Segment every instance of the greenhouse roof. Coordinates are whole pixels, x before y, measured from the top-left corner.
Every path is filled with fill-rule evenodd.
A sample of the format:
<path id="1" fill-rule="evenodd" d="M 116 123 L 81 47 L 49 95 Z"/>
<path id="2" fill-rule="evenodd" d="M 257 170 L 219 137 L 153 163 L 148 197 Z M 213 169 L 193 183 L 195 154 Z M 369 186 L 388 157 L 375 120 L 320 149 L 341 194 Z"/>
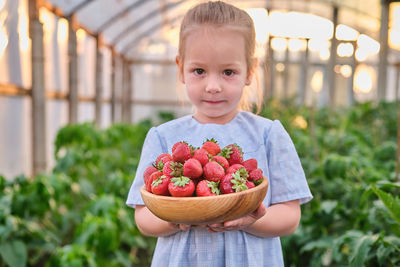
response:
<path id="1" fill-rule="evenodd" d="M 99 36 L 103 44 L 113 48 L 115 52 L 123 54 L 130 58 L 134 57 L 137 47 L 143 42 L 147 43 L 152 40 L 158 40 L 162 37 L 168 41 L 168 36 L 174 35 L 175 40 L 180 20 L 185 12 L 192 6 L 200 1 L 193 0 L 77 0 L 41 0 L 40 4 L 47 7 L 53 12 L 65 18 L 71 17 L 78 28 L 82 28 L 87 32 L 95 36 Z M 368 35 L 375 39 L 379 37 L 380 17 L 381 7 L 380 0 L 349 0 L 345 1 L 335 0 L 270 0 L 266 1 L 258 0 L 229 0 L 226 1 L 244 9 L 257 8 L 265 8 L 270 11 L 278 10 L 287 11 L 295 11 L 313 14 L 332 20 L 332 6 L 337 6 L 340 10 L 338 17 L 339 23 L 349 26 L 361 33 Z"/>

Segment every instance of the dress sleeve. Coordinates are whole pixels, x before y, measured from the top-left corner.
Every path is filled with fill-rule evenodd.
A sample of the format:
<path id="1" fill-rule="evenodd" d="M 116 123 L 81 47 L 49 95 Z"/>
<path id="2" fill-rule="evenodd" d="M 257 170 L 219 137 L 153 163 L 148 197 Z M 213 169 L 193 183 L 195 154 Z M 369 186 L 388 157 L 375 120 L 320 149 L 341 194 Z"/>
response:
<path id="1" fill-rule="evenodd" d="M 272 124 L 267 139 L 267 151 L 269 174 L 269 178 L 271 194 L 271 204 L 299 199 L 301 205 L 311 200 L 312 196 L 298 155 L 294 145 L 289 135 L 279 120 L 275 120 Z"/>
<path id="2" fill-rule="evenodd" d="M 157 129 L 154 127 L 149 130 L 146 136 L 142 149 L 140 159 L 136 173 L 127 198 L 126 205 L 134 208 L 138 205 L 144 205 L 143 201 L 140 194 L 140 188 L 144 185 L 143 174 L 145 170 L 148 166 L 151 166 L 159 155 L 167 151 L 165 144 L 162 143 Z"/>

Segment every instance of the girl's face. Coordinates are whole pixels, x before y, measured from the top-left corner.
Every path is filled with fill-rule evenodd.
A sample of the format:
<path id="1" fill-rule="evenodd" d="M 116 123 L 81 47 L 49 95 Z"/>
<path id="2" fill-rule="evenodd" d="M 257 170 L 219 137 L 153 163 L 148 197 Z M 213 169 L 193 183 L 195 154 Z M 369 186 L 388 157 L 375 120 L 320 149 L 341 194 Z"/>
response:
<path id="1" fill-rule="evenodd" d="M 185 84 L 188 96 L 191 102 L 196 108 L 194 118 L 201 123 L 212 123 L 223 124 L 228 122 L 234 118 L 238 111 L 238 107 L 242 94 L 244 86 L 250 84 L 251 78 L 246 69 L 248 69 L 245 56 L 245 40 L 243 36 L 236 31 L 222 27 L 223 28 L 214 29 L 210 27 L 204 26 L 195 30 L 188 35 L 185 42 L 184 62 L 180 62 L 178 57 L 177 62 L 180 67 L 180 79 Z"/>

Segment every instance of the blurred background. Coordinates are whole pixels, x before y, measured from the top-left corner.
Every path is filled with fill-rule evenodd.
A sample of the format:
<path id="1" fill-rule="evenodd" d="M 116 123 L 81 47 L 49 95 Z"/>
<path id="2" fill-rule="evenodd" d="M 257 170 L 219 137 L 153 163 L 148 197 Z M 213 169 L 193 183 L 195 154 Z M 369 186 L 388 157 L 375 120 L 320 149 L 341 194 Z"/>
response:
<path id="1" fill-rule="evenodd" d="M 42 266 L 56 252 L 46 243 L 59 248 L 50 266 L 63 266 L 61 258 L 73 254 L 85 266 L 130 266 L 132 261 L 141 266 L 147 262 L 155 240 L 142 238 L 122 207 L 115 208 L 123 202 L 136 167 L 145 133 L 153 125 L 192 112 L 182 85 L 178 83 L 175 63 L 181 18 L 188 9 L 201 1 L 181 0 L 0 0 L 0 178 L 0 186 L 7 197 L 1 198 L 9 219 L 0 220 L 0 265 L 22 266 L 20 253 L 39 255 L 24 260 L 23 264 Z M 377 181 L 395 196 L 399 191 L 398 169 L 397 118 L 400 83 L 400 1 L 378 0 L 227 0 L 232 4 L 246 10 L 255 22 L 257 41 L 256 54 L 259 60 L 257 75 L 251 86 L 263 88 L 265 105 L 260 115 L 282 121 L 294 140 L 316 199 L 306 213 L 304 227 L 297 235 L 307 234 L 309 238 L 285 239 L 283 245 L 295 254 L 300 251 L 304 257 L 291 257 L 286 264 L 290 266 L 369 265 L 398 266 L 400 249 L 399 232 L 399 204 L 391 198 L 391 216 L 385 209 L 385 194 L 370 186 Z M 338 193 L 353 210 L 363 205 L 354 219 L 344 205 L 337 201 Z M 45 210 L 54 211 L 55 220 L 45 226 L 38 222 L 48 215 Z M 37 210 L 24 210 L 33 200 L 44 204 Z M 75 207 L 72 199 L 90 200 L 88 206 Z M 114 231 L 122 227 L 129 229 L 125 240 Z M 62 199 L 63 190 L 71 191 L 70 199 Z M 17 197 L 24 186 L 31 193 Z M 375 226 L 380 220 L 388 223 L 383 229 Z M 364 201 L 374 193 L 375 197 L 368 206 Z M 103 222 L 105 214 L 117 216 Z M 91 218 L 78 213 L 90 210 Z M 29 184 L 30 177 L 35 177 L 36 185 Z M 33 233 L 42 238 L 40 242 L 33 238 Z M 332 223 L 338 219 L 349 224 Z M 94 238 L 104 234 L 104 241 Z M 114 254 L 118 246 L 123 252 Z M 110 210 L 102 210 L 101 205 L 107 206 Z M 375 254 L 369 255 L 370 249 L 375 249 Z M 312 227 L 314 221 L 319 219 L 316 227 Z"/>

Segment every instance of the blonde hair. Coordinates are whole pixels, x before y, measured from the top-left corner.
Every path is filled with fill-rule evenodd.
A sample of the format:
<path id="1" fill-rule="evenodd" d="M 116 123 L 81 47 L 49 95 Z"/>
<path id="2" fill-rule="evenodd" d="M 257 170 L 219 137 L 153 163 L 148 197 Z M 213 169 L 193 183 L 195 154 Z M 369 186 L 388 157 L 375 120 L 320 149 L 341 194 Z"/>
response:
<path id="1" fill-rule="evenodd" d="M 250 16 L 245 11 L 227 3 L 220 1 L 210 1 L 208 2 L 199 4 L 190 9 L 185 15 L 182 21 L 180 29 L 178 56 L 180 64 L 179 68 L 183 67 L 185 47 L 185 42 L 188 35 L 192 30 L 201 26 L 210 25 L 218 27 L 227 27 L 238 31 L 245 38 L 245 55 L 248 73 L 255 73 L 257 62 L 256 58 L 254 57 L 255 49 L 255 30 L 254 23 Z M 259 85 L 257 76 L 256 78 L 257 82 L 256 90 L 249 88 L 245 88 L 238 109 L 251 111 L 253 100 L 256 104 L 258 114 L 262 103 L 262 92 Z M 250 91 L 245 89 L 250 89 Z"/>

